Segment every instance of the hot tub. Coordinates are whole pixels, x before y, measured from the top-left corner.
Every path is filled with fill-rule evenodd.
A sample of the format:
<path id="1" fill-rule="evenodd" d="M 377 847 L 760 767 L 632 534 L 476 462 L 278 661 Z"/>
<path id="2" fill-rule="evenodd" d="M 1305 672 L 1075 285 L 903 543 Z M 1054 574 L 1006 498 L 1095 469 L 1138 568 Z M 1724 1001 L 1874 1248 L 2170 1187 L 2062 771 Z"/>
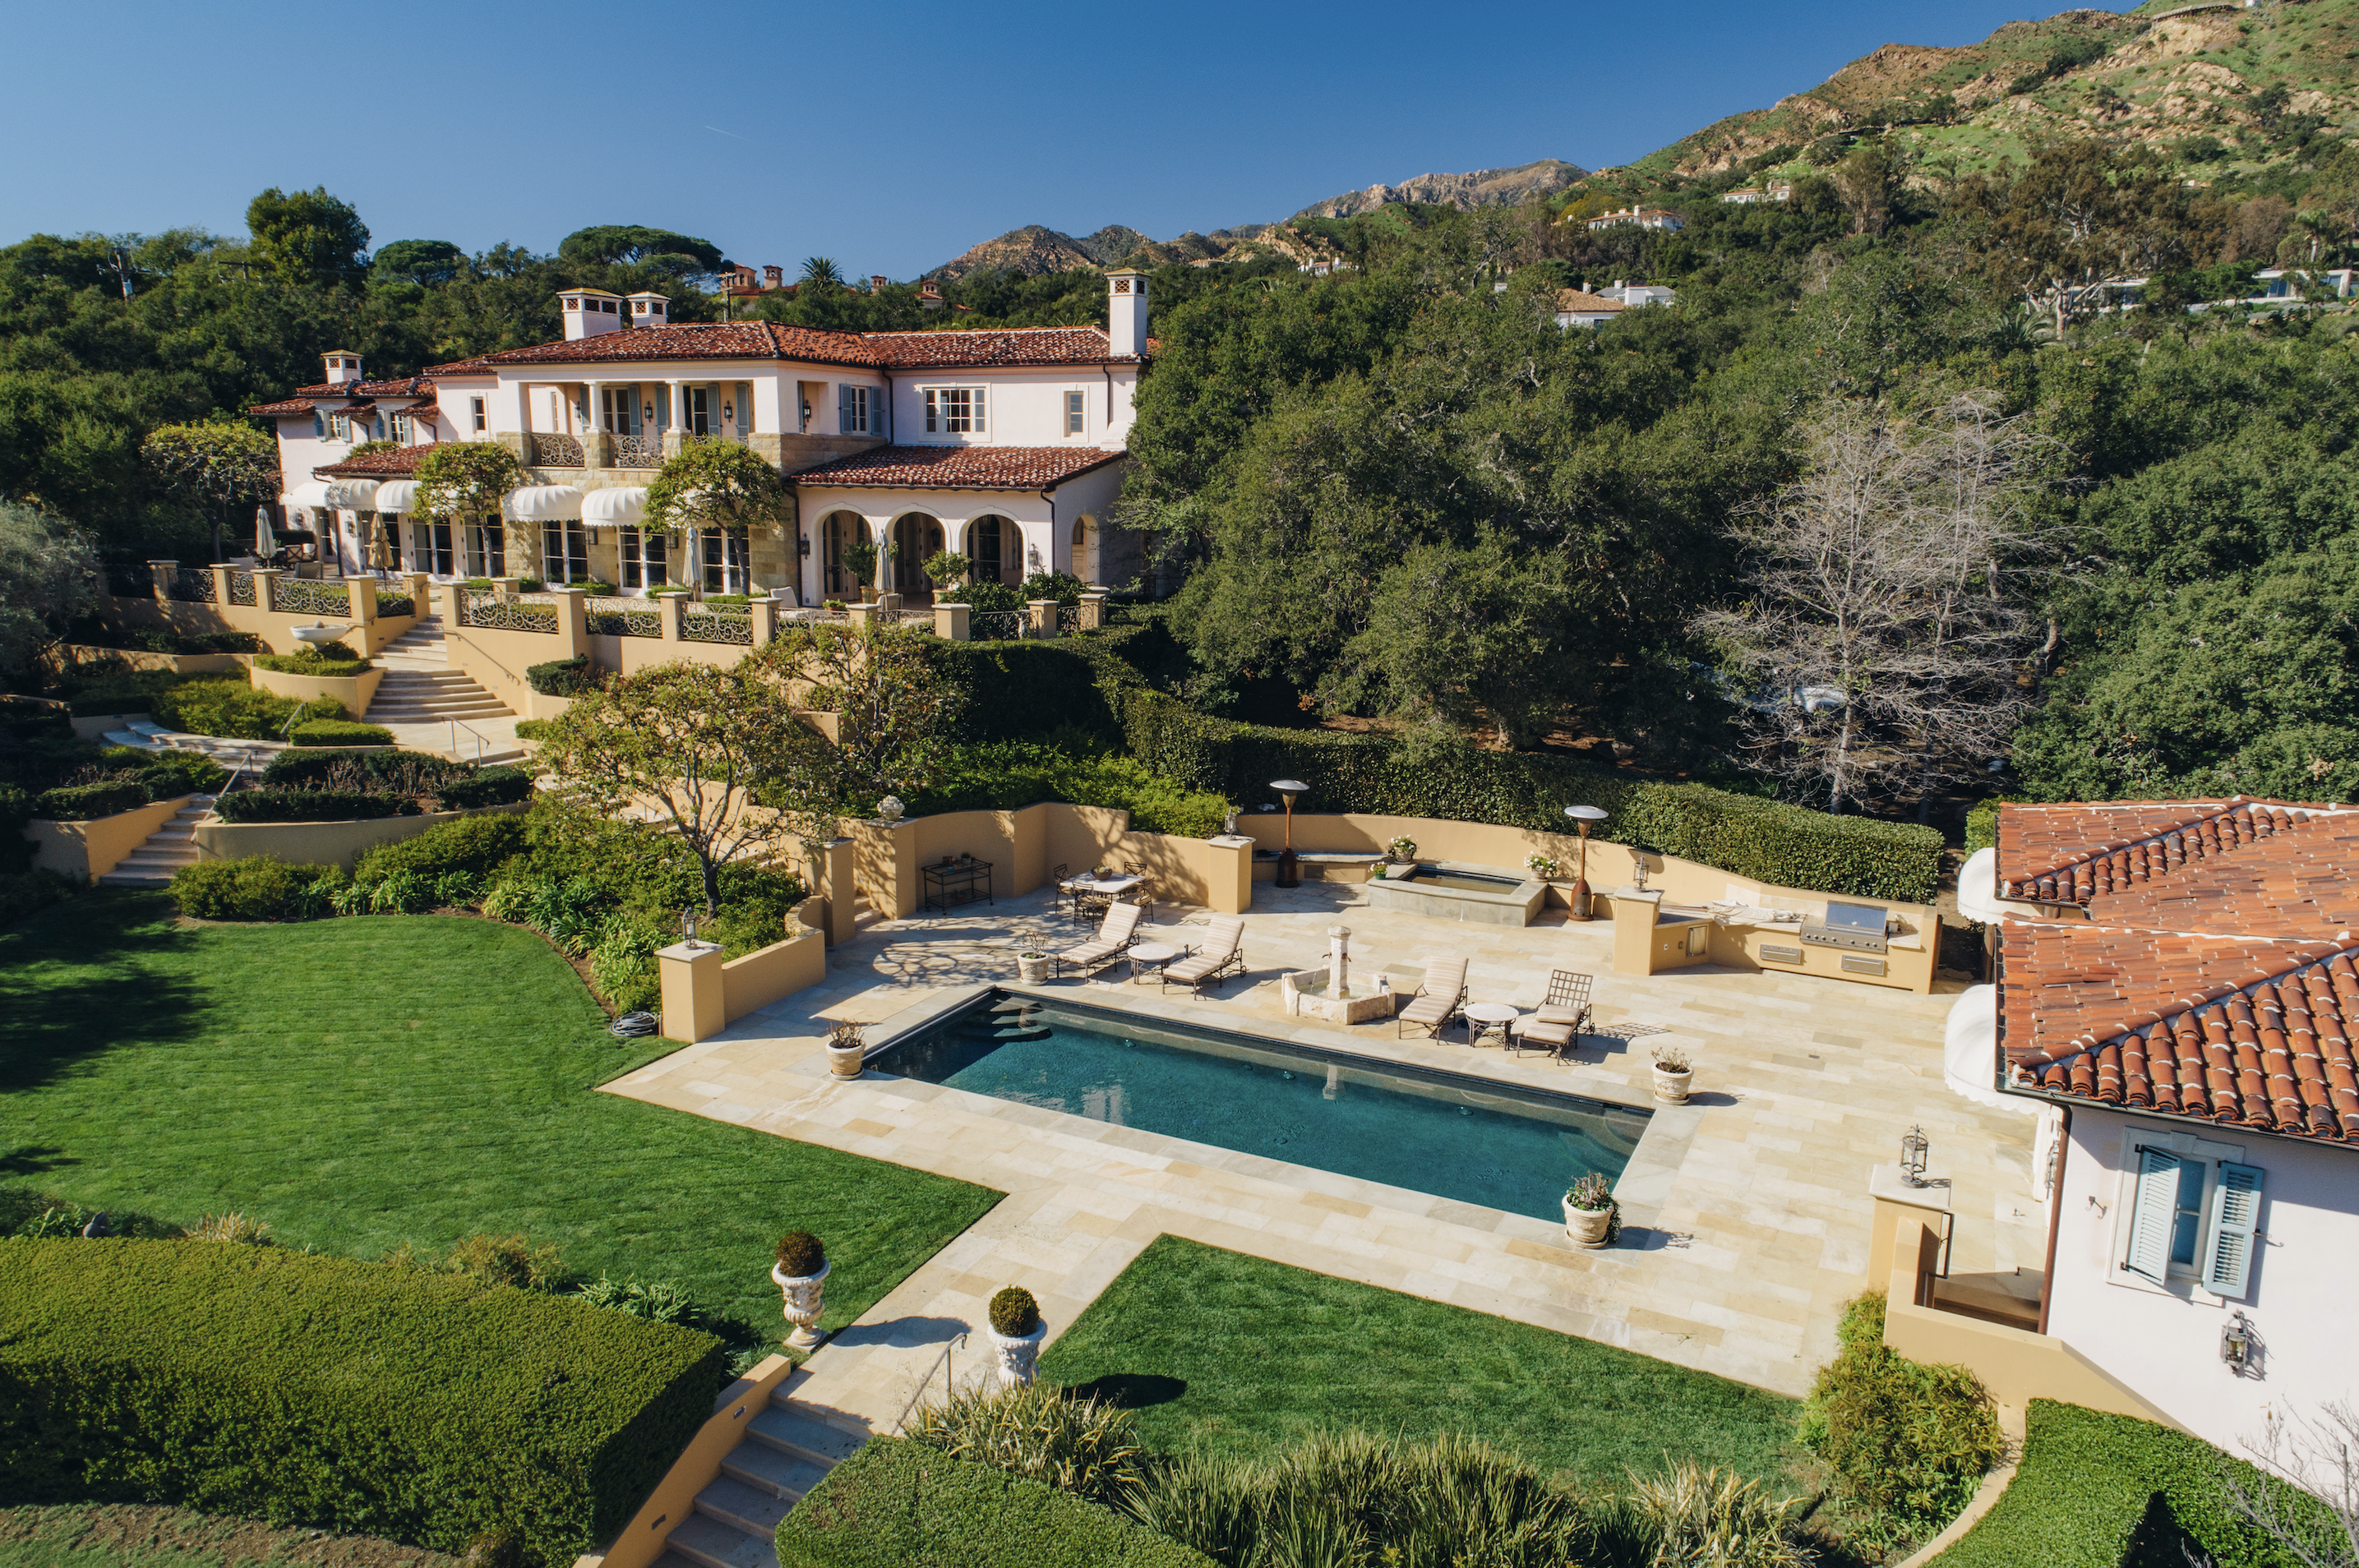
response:
<path id="1" fill-rule="evenodd" d="M 1548 885 L 1539 880 L 1498 868 L 1447 862 L 1420 862 L 1412 875 L 1403 878 L 1388 878 L 1368 884 L 1367 901 L 1373 907 L 1470 923 L 1517 926 L 1528 925 L 1543 907 Z"/>

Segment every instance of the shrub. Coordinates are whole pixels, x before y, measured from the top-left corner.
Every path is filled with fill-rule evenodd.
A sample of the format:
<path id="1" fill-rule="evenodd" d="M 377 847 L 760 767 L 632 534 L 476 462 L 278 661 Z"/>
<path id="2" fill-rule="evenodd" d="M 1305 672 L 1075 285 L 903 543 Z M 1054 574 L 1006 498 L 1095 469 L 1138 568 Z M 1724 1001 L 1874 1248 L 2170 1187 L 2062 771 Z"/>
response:
<path id="1" fill-rule="evenodd" d="M 537 1290 L 549 1290 L 563 1277 L 560 1250 L 553 1243 L 534 1248 L 520 1232 L 503 1236 L 477 1234 L 457 1242 L 442 1264 L 444 1271 L 488 1286 L 506 1286 Z"/>
<path id="2" fill-rule="evenodd" d="M 1003 611 L 1018 611 L 1025 609 L 1024 598 L 1016 589 L 1001 583 L 967 581 L 955 589 L 937 595 L 937 603 L 965 603 L 977 612 Z"/>
<path id="3" fill-rule="evenodd" d="M 1838 1325 L 1838 1354 L 1819 1374 L 1802 1414 L 1801 1440 L 1831 1467 L 1834 1492 L 1870 1521 L 1859 1533 L 1875 1544 L 1888 1546 L 1905 1538 L 1927 1539 L 1945 1526 L 1963 1507 L 2005 1448 L 1992 1400 L 1973 1374 L 1962 1367 L 1920 1365 L 1884 1346 L 1885 1296 L 1873 1291 L 1850 1302 Z"/>
<path id="4" fill-rule="evenodd" d="M 10 925 L 82 892 L 82 884 L 61 874 L 45 870 L 30 870 L 13 872 L 0 871 L 0 927 Z"/>
<path id="5" fill-rule="evenodd" d="M 152 751 L 128 746 L 109 748 L 101 754 L 102 764 L 133 770 L 139 782 L 147 787 L 153 798 L 161 799 L 186 794 L 213 794 L 228 782 L 230 771 L 201 753 L 181 751 Z"/>
<path id="6" fill-rule="evenodd" d="M 145 705 L 158 722 L 176 730 L 227 738 L 277 740 L 300 708 L 308 718 L 332 719 L 346 717 L 342 704 L 331 698 L 312 699 L 307 704 L 261 691 L 241 678 L 206 677 L 174 677 L 178 683 L 156 691 Z M 115 711 L 103 707 L 93 711 Z"/>
<path id="7" fill-rule="evenodd" d="M 200 861 L 182 866 L 174 875 L 169 888 L 182 914 L 190 918 L 241 922 L 308 920 L 332 914 L 332 895 L 346 881 L 341 870 L 333 867 L 288 863 L 267 855 Z"/>
<path id="8" fill-rule="evenodd" d="M 603 676 L 586 655 L 577 655 L 571 658 L 528 665 L 525 672 L 527 682 L 532 691 L 542 695 L 571 697 L 600 688 Z"/>
<path id="9" fill-rule="evenodd" d="M 528 799 L 533 790 L 532 777 L 520 769 L 502 764 L 479 768 L 472 775 L 444 784 L 436 794 L 436 810 L 450 812 L 513 804 Z"/>
<path id="10" fill-rule="evenodd" d="M 1660 1477 L 1633 1477 L 1630 1509 L 1653 1545 L 1652 1563 L 1661 1567 L 1708 1563 L 1718 1568 L 1809 1568 L 1816 1556 L 1796 1540 L 1795 1509 L 1799 1499 L 1773 1500 L 1758 1481 L 1685 1460 Z"/>
<path id="11" fill-rule="evenodd" d="M 35 795 L 15 784 L 0 784 L 0 879 L 12 880 L 30 868 L 35 849 L 26 834 L 35 814 Z M 0 920 L 9 917 L 0 914 Z"/>
<path id="12" fill-rule="evenodd" d="M 1077 576 L 1065 572 L 1030 574 L 1025 579 L 1020 589 L 1021 597 L 1027 600 L 1050 599 L 1066 607 L 1078 606 L 1088 585 Z"/>
<path id="13" fill-rule="evenodd" d="M 335 748 L 390 746 L 395 739 L 389 729 L 366 723 L 315 718 L 295 725 L 288 733 L 288 740 L 298 748 Z"/>
<path id="14" fill-rule="evenodd" d="M 282 752 L 266 766 L 261 781 L 267 787 L 378 787 L 388 793 L 420 794 L 434 792 L 444 784 L 470 776 L 469 765 L 429 753 L 407 750 L 317 750 Z"/>
<path id="15" fill-rule="evenodd" d="M 404 796 L 354 790 L 265 788 L 234 793 L 218 798 L 213 810 L 224 821 L 232 823 L 306 822 L 371 820 L 421 814 L 416 800 Z"/>
<path id="16" fill-rule="evenodd" d="M 416 606 L 412 598 L 405 594 L 395 594 L 379 590 L 375 598 L 376 614 L 379 618 L 408 617 L 416 615 Z"/>
<path id="17" fill-rule="evenodd" d="M 1134 829 L 1201 838 L 1219 831 L 1231 805 L 1218 793 L 1190 791 L 1128 757 L 1077 754 L 1059 747 L 1033 742 L 1009 741 L 955 748 L 940 781 L 911 801 L 911 815 L 924 816 L 956 810 L 1015 810 L 1044 800 L 1129 810 Z"/>
<path id="18" fill-rule="evenodd" d="M 188 1239 L 249 1245 L 270 1245 L 269 1225 L 233 1211 L 217 1216 L 207 1214 L 197 1226 L 189 1228 L 182 1234 Z"/>
<path id="19" fill-rule="evenodd" d="M 530 1563 L 558 1564 L 613 1536 L 707 1418 L 723 1379 L 723 1349 L 712 1336 L 522 1292 L 282 1249 L 180 1241 L 37 1241 L 0 1248 L 0 1465 L 15 1496 L 32 1502 L 84 1498 L 185 1501 L 209 1511 L 277 1518 L 457 1551 L 489 1528 L 514 1529 Z"/>
<path id="20" fill-rule="evenodd" d="M 134 810 L 149 804 L 149 791 L 140 783 L 125 780 L 52 788 L 43 792 L 35 799 L 34 815 L 44 819 L 62 821 L 90 821 Z"/>
<path id="21" fill-rule="evenodd" d="M 825 1262 L 823 1244 L 809 1232 L 796 1231 L 783 1236 L 777 1244 L 775 1257 L 778 1271 L 790 1277 L 805 1278 L 817 1274 Z"/>
<path id="22" fill-rule="evenodd" d="M 37 741 L 68 741 L 73 739 L 70 708 L 64 703 L 47 703 L 0 694 L 0 740 L 20 744 Z"/>
<path id="23" fill-rule="evenodd" d="M 954 1390 L 943 1403 L 923 1405 L 905 1430 L 910 1438 L 944 1453 L 1052 1486 L 1093 1502 L 1119 1508 L 1146 1479 L 1147 1456 L 1136 1439 L 1135 1415 L 1110 1401 L 1075 1396 L 1038 1381 L 1028 1387 Z"/>
<path id="24" fill-rule="evenodd" d="M 832 1470 L 778 1525 L 775 1541 L 781 1568 L 1210 1568 L 1204 1556 L 1103 1509 L 1042 1484 L 956 1458 L 905 1438 L 877 1437 Z"/>
<path id="25" fill-rule="evenodd" d="M 991 1326 L 1000 1335 L 1012 1337 L 1028 1336 L 1041 1325 L 1037 1300 L 1029 1291 L 1021 1287 L 1008 1286 L 995 1293 L 989 1303 L 988 1314 Z"/>
<path id="26" fill-rule="evenodd" d="M 635 1277 L 617 1281 L 602 1272 L 599 1278 L 572 1292 L 572 1298 L 587 1304 L 654 1322 L 693 1325 L 698 1314 L 685 1288 L 670 1281 L 642 1281 Z"/>
<path id="27" fill-rule="evenodd" d="M 1995 797 L 1976 803 L 1969 811 L 1964 823 L 1963 851 L 1970 856 L 1981 849 L 1995 848 L 1999 811 L 2005 804 L 2024 804 L 2019 797 Z"/>
<path id="28" fill-rule="evenodd" d="M 546 719 L 519 719 L 515 726 L 515 730 L 519 739 L 529 741 L 541 741 L 549 739 L 554 727 L 554 721 Z"/>
<path id="29" fill-rule="evenodd" d="M 255 667 L 280 674 L 321 678 L 353 679 L 372 666 L 369 661 L 353 656 L 335 657 L 330 649 L 349 655 L 351 651 L 339 644 L 331 644 L 295 654 L 266 654 L 256 656 L 254 661 Z"/>
<path id="30" fill-rule="evenodd" d="M 456 872 L 485 877 L 526 849 L 527 824 L 520 815 L 471 816 L 430 827 L 411 838 L 366 849 L 357 859 L 353 878 L 358 884 L 376 881 L 401 871 L 433 880 Z"/>
<path id="31" fill-rule="evenodd" d="M 132 672 L 119 665 L 116 669 L 94 675 L 78 675 L 59 682 L 58 691 L 73 717 L 153 712 L 159 697 L 176 688 L 209 678 L 225 685 L 251 689 L 246 682 L 176 675 L 166 672 Z"/>

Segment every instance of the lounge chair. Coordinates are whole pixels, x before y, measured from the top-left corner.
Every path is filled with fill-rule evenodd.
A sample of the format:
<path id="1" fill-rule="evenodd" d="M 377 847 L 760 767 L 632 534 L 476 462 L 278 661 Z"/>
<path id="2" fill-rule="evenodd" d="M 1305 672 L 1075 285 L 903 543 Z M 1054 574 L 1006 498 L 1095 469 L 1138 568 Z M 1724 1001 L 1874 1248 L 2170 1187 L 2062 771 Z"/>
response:
<path id="1" fill-rule="evenodd" d="M 1136 932 L 1143 912 L 1137 905 L 1114 904 L 1107 911 L 1094 938 L 1054 957 L 1060 974 L 1069 966 L 1089 973 L 1119 957 L 1136 941 Z"/>
<path id="2" fill-rule="evenodd" d="M 1425 1029 L 1429 1036 L 1438 1038 L 1448 1025 L 1457 1018 L 1466 995 L 1465 975 L 1469 961 L 1462 957 L 1434 957 L 1427 959 L 1424 980 L 1408 1006 L 1397 1015 L 1397 1038 L 1411 1024 Z"/>
<path id="3" fill-rule="evenodd" d="M 1511 1045 L 1539 1046 L 1556 1054 L 1576 1048 L 1580 1038 L 1592 1023 L 1590 996 L 1593 976 L 1555 969 L 1550 975 L 1546 1000 L 1534 1017 L 1525 1021 L 1517 1033 L 1510 1039 Z"/>
<path id="4" fill-rule="evenodd" d="M 1165 987 L 1176 982 L 1189 984 L 1192 993 L 1200 993 L 1203 984 L 1231 974 L 1243 975 L 1245 968 L 1241 946 L 1245 922 L 1238 916 L 1213 916 L 1208 923 L 1206 941 L 1163 967 L 1160 978 Z"/>

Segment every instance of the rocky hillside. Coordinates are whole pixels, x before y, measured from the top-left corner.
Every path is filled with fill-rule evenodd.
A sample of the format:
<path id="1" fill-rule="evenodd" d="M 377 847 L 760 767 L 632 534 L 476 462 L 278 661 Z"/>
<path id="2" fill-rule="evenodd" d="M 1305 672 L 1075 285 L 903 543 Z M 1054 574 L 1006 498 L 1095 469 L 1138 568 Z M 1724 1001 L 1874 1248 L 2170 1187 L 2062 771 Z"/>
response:
<path id="1" fill-rule="evenodd" d="M 2359 0 L 2267 1 L 2255 8 L 2234 4 L 2148 6 L 2128 13 L 2070 10 L 2037 22 L 2009 22 L 1979 44 L 1953 49 L 1891 43 L 1848 65 L 1818 87 L 1718 122 L 1623 169 L 1599 171 L 1615 187 L 1713 177 L 1795 178 L 1833 162 L 1861 135 L 1883 133 L 1914 163 L 1919 180 L 1967 176 L 2047 137 L 2094 136 L 2163 155 L 2198 180 L 2235 168 L 2246 172 L 2307 157 L 2318 135 L 2359 132 Z"/>
<path id="2" fill-rule="evenodd" d="M 1486 169 L 1457 174 L 1423 174 L 1397 185 L 1380 183 L 1317 202 L 1295 214 L 1295 220 L 1352 217 L 1390 203 L 1444 205 L 1464 210 L 1481 206 L 1516 205 L 1532 198 L 1551 195 L 1585 177 L 1586 170 L 1558 159 L 1548 158 L 1510 168 Z"/>
<path id="3" fill-rule="evenodd" d="M 1112 266 L 1155 243 L 1142 232 L 1121 225 L 1109 225 L 1089 235 L 1078 238 L 1038 225 L 1027 225 L 979 244 L 924 276 L 951 282 L 974 273 L 997 271 L 1029 276 L 1088 266 Z"/>

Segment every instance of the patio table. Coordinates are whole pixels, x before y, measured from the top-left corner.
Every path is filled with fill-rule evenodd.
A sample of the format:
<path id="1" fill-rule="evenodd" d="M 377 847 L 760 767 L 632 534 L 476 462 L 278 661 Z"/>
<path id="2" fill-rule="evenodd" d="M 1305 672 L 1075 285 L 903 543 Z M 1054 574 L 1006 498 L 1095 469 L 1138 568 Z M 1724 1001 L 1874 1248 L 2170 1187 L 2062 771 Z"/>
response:
<path id="1" fill-rule="evenodd" d="M 1467 1022 L 1470 1047 L 1480 1044 L 1483 1035 L 1495 1030 L 1505 1044 L 1514 1023 L 1521 1017 L 1520 1010 L 1511 1005 L 1493 1002 L 1477 1002 L 1465 1005 L 1462 1011 Z"/>
<path id="2" fill-rule="evenodd" d="M 1145 878 L 1135 873 L 1102 878 L 1091 876 L 1071 878 L 1059 884 L 1059 893 L 1072 898 L 1074 917 L 1078 918 L 1082 895 L 1085 893 L 1102 894 L 1110 900 L 1115 899 L 1141 884 Z"/>

